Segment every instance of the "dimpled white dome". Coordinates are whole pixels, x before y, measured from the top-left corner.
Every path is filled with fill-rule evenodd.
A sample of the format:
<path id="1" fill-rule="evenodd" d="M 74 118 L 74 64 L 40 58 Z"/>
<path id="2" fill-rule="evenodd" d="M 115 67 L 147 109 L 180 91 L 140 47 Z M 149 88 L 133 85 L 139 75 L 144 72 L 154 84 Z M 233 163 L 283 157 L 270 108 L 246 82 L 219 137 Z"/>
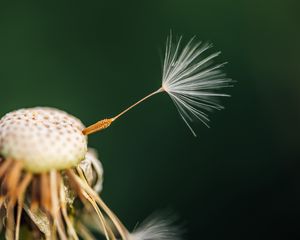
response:
<path id="1" fill-rule="evenodd" d="M 87 151 L 87 138 L 81 133 L 84 126 L 78 119 L 62 111 L 52 108 L 38 107 L 36 108 L 22 109 L 6 114 L 0 121 L 0 154 L 6 158 L 10 158 L 23 162 L 23 167 L 29 171 L 38 173 L 55 169 L 59 170 L 76 166 L 84 158 Z"/>

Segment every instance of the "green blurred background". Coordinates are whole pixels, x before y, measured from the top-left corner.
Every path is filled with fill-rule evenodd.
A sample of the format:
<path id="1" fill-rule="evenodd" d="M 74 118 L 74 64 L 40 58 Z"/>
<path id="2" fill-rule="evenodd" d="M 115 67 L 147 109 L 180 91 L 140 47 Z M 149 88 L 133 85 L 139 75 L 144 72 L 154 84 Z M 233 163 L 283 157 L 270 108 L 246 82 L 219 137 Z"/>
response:
<path id="1" fill-rule="evenodd" d="M 262 0 L 245 1 L 237 0 L 197 0 L 137 1 L 61 1 L 47 3 L 42 1 L 0 2 L 0 115 L 18 108 L 37 106 L 51 106 L 65 110 L 78 117 L 87 125 L 103 118 L 112 116 L 160 85 L 162 51 L 170 28 L 175 33 L 189 38 L 196 34 L 199 39 L 214 42 L 215 49 L 223 52 L 218 61 L 229 61 L 225 69 L 229 76 L 237 81 L 234 88 L 225 90 L 233 96 L 222 100 L 227 109 L 212 114 L 210 130 L 198 123 L 196 130 L 199 138 L 194 138 L 178 115 L 170 99 L 165 95 L 157 96 L 132 111 L 117 122 L 110 129 L 89 137 L 89 144 L 98 150 L 105 169 L 104 199 L 131 230 L 138 222 L 157 209 L 171 208 L 180 216 L 187 229 L 186 239 L 275 239 L 300 239 L 300 91 L 300 65 L 299 61 L 300 47 L 300 18 L 298 1 Z"/>

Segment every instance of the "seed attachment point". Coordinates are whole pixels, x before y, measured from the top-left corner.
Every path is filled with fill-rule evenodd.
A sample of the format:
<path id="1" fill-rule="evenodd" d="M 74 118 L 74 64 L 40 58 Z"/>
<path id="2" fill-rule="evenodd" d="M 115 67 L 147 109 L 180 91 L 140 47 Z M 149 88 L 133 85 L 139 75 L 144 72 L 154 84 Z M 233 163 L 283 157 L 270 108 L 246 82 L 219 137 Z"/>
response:
<path id="1" fill-rule="evenodd" d="M 104 119 L 84 129 L 82 132 L 84 135 L 89 135 L 96 132 L 103 130 L 109 127 L 114 120 L 114 118 L 109 118 L 111 119 Z"/>

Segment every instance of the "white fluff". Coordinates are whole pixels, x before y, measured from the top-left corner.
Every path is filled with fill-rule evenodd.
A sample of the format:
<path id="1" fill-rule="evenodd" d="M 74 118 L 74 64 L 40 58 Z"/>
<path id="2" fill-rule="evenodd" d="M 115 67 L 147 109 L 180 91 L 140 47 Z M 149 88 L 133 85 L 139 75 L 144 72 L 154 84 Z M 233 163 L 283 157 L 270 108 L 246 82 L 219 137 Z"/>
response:
<path id="1" fill-rule="evenodd" d="M 145 220 L 130 234 L 129 239 L 132 240 L 179 240 L 183 238 L 181 236 L 183 231 L 182 231 L 181 227 L 174 225 L 176 218 L 175 220 L 174 216 L 169 216 L 165 215 L 159 216 L 159 214 L 153 214 Z"/>
<path id="2" fill-rule="evenodd" d="M 209 121 L 207 113 L 208 112 L 214 109 L 221 110 L 223 107 L 217 103 L 216 97 L 230 95 L 214 92 L 217 90 L 224 87 L 228 87 L 231 80 L 227 78 L 220 68 L 226 63 L 215 65 L 213 65 L 213 61 L 221 52 L 214 53 L 210 55 L 206 54 L 207 50 L 213 46 L 207 43 L 197 42 L 194 37 L 188 42 L 186 46 L 182 48 L 181 45 L 182 37 L 180 37 L 178 41 L 174 43 L 172 39 L 172 34 L 167 40 L 163 70 L 162 87 L 169 95 L 175 104 L 181 116 L 194 135 L 196 135 L 192 128 L 190 123 L 195 119 L 202 121 L 207 126 Z"/>

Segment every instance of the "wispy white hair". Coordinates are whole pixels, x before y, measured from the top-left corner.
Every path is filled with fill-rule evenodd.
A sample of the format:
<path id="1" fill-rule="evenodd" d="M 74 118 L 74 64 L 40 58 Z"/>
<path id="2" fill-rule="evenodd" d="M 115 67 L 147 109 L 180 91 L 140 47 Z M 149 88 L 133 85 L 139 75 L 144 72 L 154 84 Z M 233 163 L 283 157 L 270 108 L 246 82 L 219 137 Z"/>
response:
<path id="1" fill-rule="evenodd" d="M 158 212 L 153 214 L 143 221 L 130 235 L 129 239 L 132 240 L 182 240 L 182 236 L 183 232 L 182 226 L 180 226 L 176 225 L 176 220 L 177 220 L 176 216 L 173 215 L 169 213 L 161 213 Z"/>
<path id="2" fill-rule="evenodd" d="M 163 66 L 162 87 L 169 95 L 175 104 L 181 116 L 194 135 L 197 136 L 191 126 L 191 122 L 196 119 L 200 120 L 202 122 L 207 126 L 209 121 L 207 113 L 208 112 L 214 109 L 219 110 L 223 108 L 217 101 L 217 97 L 229 95 L 216 92 L 216 90 L 229 86 L 231 79 L 227 78 L 225 73 L 223 73 L 221 69 L 225 63 L 213 65 L 213 61 L 220 53 L 207 54 L 207 50 L 211 48 L 213 44 L 204 43 L 196 41 L 194 36 L 184 47 L 181 46 L 182 38 L 181 36 L 178 41 L 173 42 L 172 35 L 171 33 L 167 40 Z"/>

